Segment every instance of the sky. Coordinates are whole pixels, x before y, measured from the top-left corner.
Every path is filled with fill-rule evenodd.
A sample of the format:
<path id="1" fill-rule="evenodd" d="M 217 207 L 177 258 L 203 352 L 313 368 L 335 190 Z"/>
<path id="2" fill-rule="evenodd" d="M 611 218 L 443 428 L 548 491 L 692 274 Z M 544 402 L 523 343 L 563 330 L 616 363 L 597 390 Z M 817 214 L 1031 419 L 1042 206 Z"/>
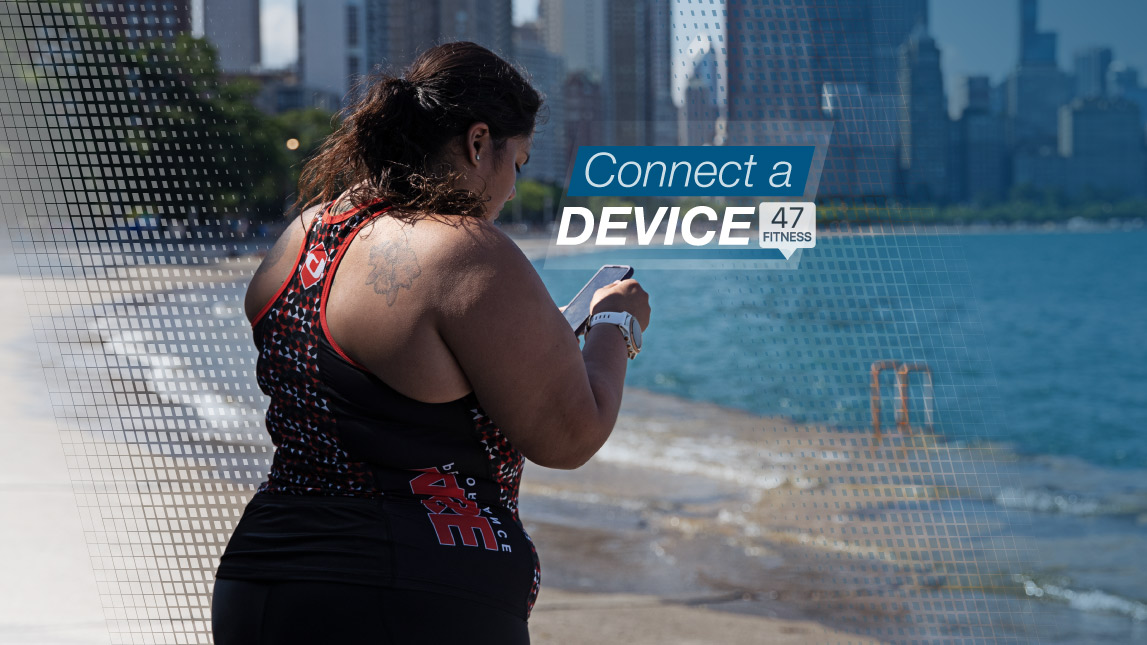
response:
<path id="1" fill-rule="evenodd" d="M 941 67 L 948 81 L 961 74 L 988 74 L 994 82 L 1002 79 L 1015 65 L 1018 55 L 1018 0 L 930 0 L 930 29 L 942 51 Z M 1147 0 L 1041 0 L 1038 29 L 1058 32 L 1058 57 L 1061 69 L 1072 72 L 1074 51 L 1088 46 L 1103 45 L 1113 48 L 1114 57 L 1140 69 L 1143 81 L 1147 81 L 1147 40 L 1142 36 L 1147 24 Z"/>
<path id="2" fill-rule="evenodd" d="M 987 74 L 995 81 L 1002 79 L 1015 65 L 1018 47 L 1018 0 L 930 0 L 930 29 L 942 51 L 942 68 L 949 85 L 960 74 Z M 1071 72 L 1073 53 L 1080 48 L 1093 45 L 1112 46 L 1116 60 L 1122 60 L 1140 69 L 1147 83 L 1147 39 L 1142 36 L 1147 23 L 1147 0 L 1041 0 L 1039 29 L 1059 32 L 1058 52 L 1061 68 Z M 295 14 L 296 0 L 260 0 L 262 12 L 263 58 L 265 67 L 282 67 L 295 60 L 297 45 Z M 538 0 L 513 0 L 514 23 L 520 23 L 536 18 Z M 683 4 L 688 0 L 667 0 Z"/>

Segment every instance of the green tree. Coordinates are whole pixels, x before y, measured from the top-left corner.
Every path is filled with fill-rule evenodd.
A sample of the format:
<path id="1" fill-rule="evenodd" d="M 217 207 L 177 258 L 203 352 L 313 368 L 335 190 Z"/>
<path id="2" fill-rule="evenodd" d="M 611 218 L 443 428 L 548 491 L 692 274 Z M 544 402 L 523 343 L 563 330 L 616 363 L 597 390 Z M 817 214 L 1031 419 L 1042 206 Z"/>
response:
<path id="1" fill-rule="evenodd" d="M 168 43 L 159 39 L 132 44 L 98 26 L 77 5 L 61 4 L 45 8 L 62 13 L 74 28 L 44 32 L 39 50 L 54 53 L 38 59 L 27 80 L 57 94 L 66 138 L 58 146 L 71 155 L 68 173 L 80 179 L 88 201 L 103 212 L 130 217 L 146 214 L 155 216 L 163 226 L 177 220 L 265 219 L 282 217 L 286 196 L 294 189 L 302 161 L 331 130 L 330 115 L 314 109 L 272 117 L 257 110 L 253 102 L 261 87 L 251 78 L 222 82 L 215 48 L 205 39 L 182 35 Z M 296 149 L 287 148 L 291 137 L 300 141 Z"/>
<path id="2" fill-rule="evenodd" d="M 338 124 L 330 112 L 318 108 L 287 111 L 274 117 L 277 132 L 281 139 L 280 146 L 283 151 L 286 164 L 282 171 L 285 188 L 281 198 L 293 203 L 294 192 L 297 188 L 300 173 L 305 162 L 317 151 L 323 140 L 337 128 Z M 287 143 L 291 138 L 297 142 L 297 147 L 291 151 Z"/>

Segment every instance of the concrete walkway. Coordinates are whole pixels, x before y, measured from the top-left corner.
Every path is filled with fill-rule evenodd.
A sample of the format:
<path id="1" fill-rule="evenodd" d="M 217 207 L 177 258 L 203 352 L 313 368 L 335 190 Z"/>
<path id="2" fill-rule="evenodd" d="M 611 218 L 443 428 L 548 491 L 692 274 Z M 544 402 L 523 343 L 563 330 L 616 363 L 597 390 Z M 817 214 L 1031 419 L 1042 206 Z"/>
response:
<path id="1" fill-rule="evenodd" d="M 53 418 L 24 293 L 24 287 L 17 274 L 7 223 L 0 219 L 0 311 L 5 312 L 0 332 L 0 441 L 4 447 L 0 452 L 0 611 L 0 643 L 71 645 L 76 644 L 107 644 L 111 642 L 60 438 Z"/>
<path id="2" fill-rule="evenodd" d="M 24 290 L 37 288 L 36 281 L 19 279 L 6 221 L 0 220 L 0 310 L 7 314 L 0 326 L 0 436 L 5 448 L 0 456 L 0 643 L 69 645 L 113 643 L 102 603 L 118 600 L 109 595 L 101 599 L 58 430 L 55 424 Z M 569 645 L 606 643 L 647 644 L 867 642 L 811 622 L 758 617 L 666 602 L 654 596 L 573 592 L 543 586 L 530 623 L 533 643 Z M 131 635 L 119 633 L 117 640 Z"/>

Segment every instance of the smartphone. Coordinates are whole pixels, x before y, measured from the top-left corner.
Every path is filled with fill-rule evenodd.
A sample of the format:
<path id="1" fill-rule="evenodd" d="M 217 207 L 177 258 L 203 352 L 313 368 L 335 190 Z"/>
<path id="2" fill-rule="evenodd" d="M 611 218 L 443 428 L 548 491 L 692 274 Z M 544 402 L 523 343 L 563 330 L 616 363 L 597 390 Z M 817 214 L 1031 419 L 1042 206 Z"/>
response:
<path id="1" fill-rule="evenodd" d="M 608 285 L 615 281 L 627 279 L 633 275 L 635 269 L 631 266 L 619 265 L 605 265 L 593 276 L 563 310 L 564 315 L 578 337 L 585 332 L 585 326 L 590 316 L 590 306 L 594 293 L 600 288 Z"/>

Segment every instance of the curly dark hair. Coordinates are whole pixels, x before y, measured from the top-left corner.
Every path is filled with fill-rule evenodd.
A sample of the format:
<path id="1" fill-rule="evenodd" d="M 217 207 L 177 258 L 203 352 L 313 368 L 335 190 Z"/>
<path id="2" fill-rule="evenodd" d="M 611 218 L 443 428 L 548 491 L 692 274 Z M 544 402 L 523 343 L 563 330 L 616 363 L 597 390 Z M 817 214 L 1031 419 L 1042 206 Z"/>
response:
<path id="1" fill-rule="evenodd" d="M 451 187 L 460 174 L 446 160 L 447 147 L 479 120 L 489 126 L 495 154 L 501 154 L 508 138 L 532 135 L 543 98 L 514 66 L 480 45 L 463 41 L 441 44 L 422 53 L 400 78 L 375 70 L 355 87 L 361 97 L 339 112 L 340 125 L 301 170 L 295 207 L 301 212 L 315 203 L 324 204 L 344 192 L 353 206 L 381 198 L 393 206 L 391 214 L 433 213 L 437 214 L 481 216 L 484 199 L 471 191 Z"/>

